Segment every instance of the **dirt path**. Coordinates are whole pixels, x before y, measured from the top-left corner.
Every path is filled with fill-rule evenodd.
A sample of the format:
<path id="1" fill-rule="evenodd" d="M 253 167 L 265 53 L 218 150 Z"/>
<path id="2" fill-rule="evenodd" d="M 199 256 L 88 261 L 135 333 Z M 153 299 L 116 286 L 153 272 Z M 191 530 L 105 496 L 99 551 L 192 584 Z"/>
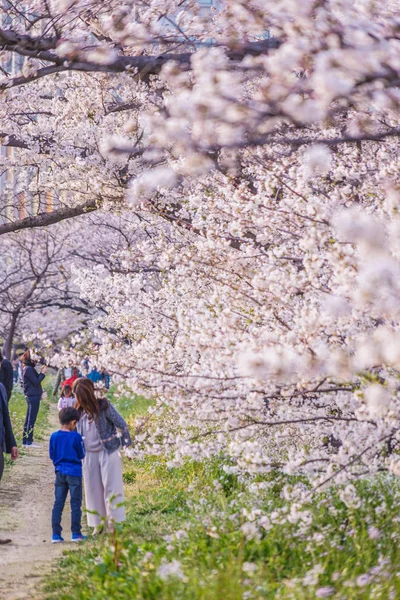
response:
<path id="1" fill-rule="evenodd" d="M 29 450 L 25 456 L 21 457 L 5 475 L 0 485 L 0 538 L 12 538 L 12 544 L 0 545 L 0 598 L 10 600 L 22 599 L 27 600 L 43 600 L 43 594 L 37 589 L 52 565 L 52 561 L 62 553 L 63 549 L 71 548 L 74 544 L 51 544 L 51 514 L 53 499 L 54 468 L 48 457 L 48 436 L 41 442 L 42 448 Z M 63 517 L 63 527 L 66 540 L 70 538 L 70 513 L 67 499 Z M 52 403 L 49 414 L 49 432 L 58 429 L 57 408 Z"/>

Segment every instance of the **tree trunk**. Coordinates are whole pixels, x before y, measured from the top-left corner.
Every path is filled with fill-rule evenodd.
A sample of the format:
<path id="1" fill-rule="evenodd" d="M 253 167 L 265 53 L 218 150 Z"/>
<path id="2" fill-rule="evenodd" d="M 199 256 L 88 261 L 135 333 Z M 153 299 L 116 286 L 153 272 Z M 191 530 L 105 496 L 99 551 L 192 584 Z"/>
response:
<path id="1" fill-rule="evenodd" d="M 11 360 L 11 353 L 15 334 L 18 320 L 19 312 L 17 312 L 12 314 L 12 316 L 7 337 L 6 337 L 3 349 L 3 354 L 7 359 Z"/>

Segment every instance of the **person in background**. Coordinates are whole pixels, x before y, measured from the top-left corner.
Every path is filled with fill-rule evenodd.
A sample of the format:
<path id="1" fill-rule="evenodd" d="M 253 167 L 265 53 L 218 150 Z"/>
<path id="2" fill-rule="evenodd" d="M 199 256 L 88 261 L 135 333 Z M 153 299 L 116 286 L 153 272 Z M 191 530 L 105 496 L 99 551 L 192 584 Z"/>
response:
<path id="1" fill-rule="evenodd" d="M 0 481 L 4 470 L 4 453 L 9 453 L 12 461 L 18 459 L 18 450 L 12 428 L 9 412 L 6 390 L 3 384 L 0 382 Z M 0 545 L 11 543 L 11 539 L 5 538 L 0 538 Z"/>
<path id="2" fill-rule="evenodd" d="M 56 398 L 59 390 L 60 386 L 62 387 L 64 383 L 69 383 L 67 384 L 72 385 L 73 381 L 79 377 L 79 370 L 71 364 L 66 367 L 61 367 L 58 371 L 55 383 L 53 390 L 53 398 Z"/>
<path id="3" fill-rule="evenodd" d="M 64 387 L 66 385 L 72 386 L 74 382 L 80 375 L 80 374 L 77 368 L 75 366 L 72 370 L 72 376 L 62 382 L 62 387 Z"/>
<path id="4" fill-rule="evenodd" d="M 13 387 L 13 368 L 11 362 L 3 356 L 1 349 L 0 352 L 0 381 L 4 386 L 6 390 L 7 402 L 10 400 Z"/>
<path id="5" fill-rule="evenodd" d="M 107 372 L 105 368 L 102 368 L 100 372 L 101 376 L 101 381 L 103 384 L 105 389 L 108 390 L 109 390 L 110 386 L 110 376 L 108 372 Z"/>
<path id="6" fill-rule="evenodd" d="M 12 461 L 18 458 L 18 449 L 13 432 L 9 413 L 6 390 L 3 384 L 0 382 L 0 481 L 4 470 L 4 453 L 10 453 Z"/>
<path id="7" fill-rule="evenodd" d="M 88 356 L 86 356 L 81 362 L 82 372 L 86 377 L 86 374 L 90 371 L 89 360 Z"/>
<path id="8" fill-rule="evenodd" d="M 71 541 L 80 542 L 87 538 L 81 534 L 82 500 L 82 460 L 85 455 L 85 451 L 81 435 L 76 430 L 76 425 L 80 418 L 77 410 L 72 407 L 67 407 L 59 411 L 60 430 L 51 434 L 49 445 L 49 455 L 54 464 L 56 477 L 55 484 L 55 500 L 52 515 L 52 543 L 58 543 L 63 542 L 61 520 L 64 506 L 69 490 L 71 509 L 71 530 L 72 536 Z"/>
<path id="9" fill-rule="evenodd" d="M 23 365 L 22 364 L 20 359 L 21 357 L 20 355 L 17 360 L 18 360 L 18 382 L 21 388 L 22 389 L 23 389 L 22 370 Z"/>
<path id="10" fill-rule="evenodd" d="M 114 522 L 121 522 L 125 520 L 124 498 L 122 472 L 122 459 L 120 451 L 121 447 L 127 447 L 132 443 L 126 422 L 109 401 L 104 398 L 96 399 L 94 384 L 90 379 L 80 378 L 73 383 L 73 389 L 76 399 L 76 407 L 81 417 L 78 423 L 77 428 L 84 440 L 86 454 L 83 464 L 83 473 L 87 516 L 89 526 L 94 528 L 94 533 L 99 533 L 103 527 L 106 518 L 111 528 Z"/>
<path id="11" fill-rule="evenodd" d="M 65 409 L 63 408 L 73 407 L 73 406 L 75 402 L 75 398 L 72 392 L 72 388 L 69 384 L 64 384 L 62 388 L 61 395 L 58 402 L 58 410 Z"/>
<path id="12" fill-rule="evenodd" d="M 102 380 L 102 376 L 100 372 L 97 369 L 97 367 L 92 367 L 92 368 L 88 374 L 87 377 L 89 380 L 93 381 L 93 383 L 97 383 Z"/>
<path id="13" fill-rule="evenodd" d="M 27 404 L 27 410 L 23 433 L 23 440 L 22 447 L 39 448 L 40 446 L 34 443 L 33 438 L 34 428 L 39 410 L 41 397 L 43 392 L 41 383 L 45 377 L 47 367 L 43 365 L 39 374 L 35 368 L 36 364 L 31 357 L 30 350 L 26 350 L 20 358 L 22 366 L 22 374 L 23 388 Z"/>
<path id="14" fill-rule="evenodd" d="M 12 360 L 13 376 L 13 383 L 16 384 L 18 383 L 19 369 L 19 360 L 16 358 L 14 358 L 13 362 Z"/>

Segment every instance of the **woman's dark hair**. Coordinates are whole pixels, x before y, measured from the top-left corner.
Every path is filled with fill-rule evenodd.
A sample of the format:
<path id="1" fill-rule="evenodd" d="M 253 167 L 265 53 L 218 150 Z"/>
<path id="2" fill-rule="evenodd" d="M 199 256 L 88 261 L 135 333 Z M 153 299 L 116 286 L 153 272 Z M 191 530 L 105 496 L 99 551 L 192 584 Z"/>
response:
<path id="1" fill-rule="evenodd" d="M 76 399 L 75 406 L 81 416 L 84 411 L 92 420 L 97 420 L 100 413 L 108 407 L 108 401 L 104 398 L 96 399 L 94 384 L 90 379 L 82 377 L 75 380 L 73 384 L 72 389 Z"/>
<path id="2" fill-rule="evenodd" d="M 66 425 L 73 421 L 79 421 L 80 417 L 78 410 L 73 407 L 66 407 L 68 408 L 61 409 L 59 412 L 59 420 L 61 425 Z"/>
<path id="3" fill-rule="evenodd" d="M 21 363 L 27 366 L 33 366 L 33 368 L 36 364 L 31 358 L 30 350 L 28 348 L 20 357 L 20 359 Z"/>

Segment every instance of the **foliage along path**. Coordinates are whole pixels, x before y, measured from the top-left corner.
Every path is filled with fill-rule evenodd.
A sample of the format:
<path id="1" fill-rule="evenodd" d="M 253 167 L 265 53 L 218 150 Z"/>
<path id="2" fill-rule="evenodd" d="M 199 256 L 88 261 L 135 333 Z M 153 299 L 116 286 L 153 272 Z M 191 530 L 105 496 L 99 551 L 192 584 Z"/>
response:
<path id="1" fill-rule="evenodd" d="M 31 450 L 23 456 L 6 472 L 0 485 L 0 538 L 12 538 L 12 544 L 0 545 L 0 598 L 10 600 L 18 599 L 41 600 L 44 595 L 38 590 L 44 575 L 49 572 L 53 560 L 61 554 L 65 545 L 51 545 L 51 513 L 53 501 L 53 492 L 54 468 L 48 457 L 48 446 L 49 432 L 58 428 L 57 407 L 53 404 L 49 405 L 49 426 L 44 440 L 40 441 L 42 448 Z M 70 512 L 67 499 L 63 517 L 64 532 L 69 535 Z M 73 545 L 68 543 L 69 548 Z"/>

